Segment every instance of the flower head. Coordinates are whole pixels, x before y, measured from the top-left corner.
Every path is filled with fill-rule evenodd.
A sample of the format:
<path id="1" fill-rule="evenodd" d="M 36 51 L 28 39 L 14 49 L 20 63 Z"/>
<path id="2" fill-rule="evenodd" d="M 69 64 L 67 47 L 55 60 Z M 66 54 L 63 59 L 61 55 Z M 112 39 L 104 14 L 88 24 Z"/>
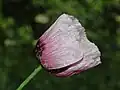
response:
<path id="1" fill-rule="evenodd" d="M 89 41 L 86 36 L 85 30 L 76 18 L 70 15 L 64 14 L 62 14 L 48 30 L 40 37 L 36 45 L 36 54 L 42 66 L 48 71 L 53 74 L 57 76 L 65 77 L 66 76 L 71 76 L 71 75 L 80 73 L 80 72 L 95 66 L 101 63 L 100 58 L 100 52 L 95 44 Z"/>

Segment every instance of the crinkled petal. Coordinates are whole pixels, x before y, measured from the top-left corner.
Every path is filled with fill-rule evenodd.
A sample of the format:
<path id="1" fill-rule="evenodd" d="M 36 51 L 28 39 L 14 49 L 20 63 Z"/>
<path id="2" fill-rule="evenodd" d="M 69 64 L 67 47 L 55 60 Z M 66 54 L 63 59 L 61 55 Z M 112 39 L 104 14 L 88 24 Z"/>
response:
<path id="1" fill-rule="evenodd" d="M 66 14 L 62 14 L 49 29 L 39 38 L 37 45 L 37 54 L 39 59 L 40 57 L 40 61 L 44 68 L 46 68 L 48 71 L 57 76 L 71 76 L 71 75 L 79 73 L 84 70 L 88 69 L 97 65 L 101 63 L 100 58 L 100 52 L 95 44 L 89 41 L 86 36 L 85 30 L 81 25 L 77 19 L 72 16 Z"/>
<path id="2" fill-rule="evenodd" d="M 55 69 L 65 67 L 82 59 L 83 55 L 83 54 L 80 49 L 80 45 L 79 43 L 80 37 L 80 33 L 83 33 L 84 35 L 84 30 L 80 23 L 79 23 L 77 19 L 76 19 L 71 16 L 69 16 L 65 14 L 63 14 L 63 15 L 59 17 L 56 21 L 42 36 L 41 38 L 40 36 L 40 42 L 43 43 L 44 43 L 44 50 L 42 51 L 41 62 L 45 68 L 50 69 Z"/>

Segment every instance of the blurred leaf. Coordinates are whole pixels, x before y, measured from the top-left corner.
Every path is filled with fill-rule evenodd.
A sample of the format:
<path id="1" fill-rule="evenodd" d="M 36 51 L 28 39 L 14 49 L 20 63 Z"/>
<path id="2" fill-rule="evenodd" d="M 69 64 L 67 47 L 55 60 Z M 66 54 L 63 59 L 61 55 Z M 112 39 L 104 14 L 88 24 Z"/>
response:
<path id="1" fill-rule="evenodd" d="M 49 22 L 49 18 L 47 16 L 40 14 L 39 14 L 35 17 L 35 21 L 38 23 L 40 23 L 45 24 Z"/>

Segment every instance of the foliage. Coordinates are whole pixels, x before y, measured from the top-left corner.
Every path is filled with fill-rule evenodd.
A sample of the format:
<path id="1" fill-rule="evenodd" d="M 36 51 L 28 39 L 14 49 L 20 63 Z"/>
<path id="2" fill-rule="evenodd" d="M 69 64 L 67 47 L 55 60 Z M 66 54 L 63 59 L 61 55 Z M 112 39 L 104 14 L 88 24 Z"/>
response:
<path id="1" fill-rule="evenodd" d="M 100 49 L 102 53 L 102 64 L 94 68 L 84 72 L 78 75 L 75 75 L 71 77 L 65 78 L 58 78 L 50 75 L 43 70 L 23 89 L 26 90 L 81 90 L 120 90 L 120 70 L 119 72 L 120 66 L 120 0 L 0 0 L 0 60 L 0 90 L 15 90 L 24 79 L 39 65 L 39 61 L 35 57 L 34 52 L 35 42 L 45 31 L 57 18 L 60 14 L 65 13 L 71 14 L 78 18 L 82 24 L 86 29 L 87 34 L 90 40 L 96 43 Z"/>

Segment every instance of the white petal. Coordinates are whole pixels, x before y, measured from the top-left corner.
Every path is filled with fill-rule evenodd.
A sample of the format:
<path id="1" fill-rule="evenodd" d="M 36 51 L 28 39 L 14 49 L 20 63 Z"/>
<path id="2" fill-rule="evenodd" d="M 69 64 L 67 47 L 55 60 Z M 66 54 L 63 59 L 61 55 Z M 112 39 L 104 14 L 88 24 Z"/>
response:
<path id="1" fill-rule="evenodd" d="M 44 60 L 43 63 L 44 61 L 44 66 L 47 68 L 52 69 L 56 69 L 64 67 L 74 63 L 77 62 L 83 58 L 83 54 L 80 49 L 80 37 L 85 35 L 84 30 L 84 29 L 78 21 L 77 19 L 71 16 L 64 14 L 62 15 L 61 15 L 51 27 L 44 33 L 40 39 L 44 44 L 45 42 L 45 49 L 42 54 L 42 60 L 40 61 Z"/>
<path id="2" fill-rule="evenodd" d="M 50 70 L 53 69 L 57 69 L 65 67 L 75 63 L 79 61 L 82 61 L 78 64 L 75 65 L 77 66 L 73 66 L 69 68 L 64 72 L 57 74 L 58 75 L 66 74 L 66 75 L 70 74 L 74 74 L 75 71 L 80 70 L 85 70 L 95 66 L 101 63 L 100 58 L 100 52 L 95 44 L 90 42 L 87 38 L 85 32 L 84 28 L 81 25 L 77 19 L 72 16 L 65 14 L 64 14 L 60 16 L 55 22 L 40 38 L 40 42 L 44 44 L 44 49 L 42 52 L 41 62 L 44 67 Z"/>

